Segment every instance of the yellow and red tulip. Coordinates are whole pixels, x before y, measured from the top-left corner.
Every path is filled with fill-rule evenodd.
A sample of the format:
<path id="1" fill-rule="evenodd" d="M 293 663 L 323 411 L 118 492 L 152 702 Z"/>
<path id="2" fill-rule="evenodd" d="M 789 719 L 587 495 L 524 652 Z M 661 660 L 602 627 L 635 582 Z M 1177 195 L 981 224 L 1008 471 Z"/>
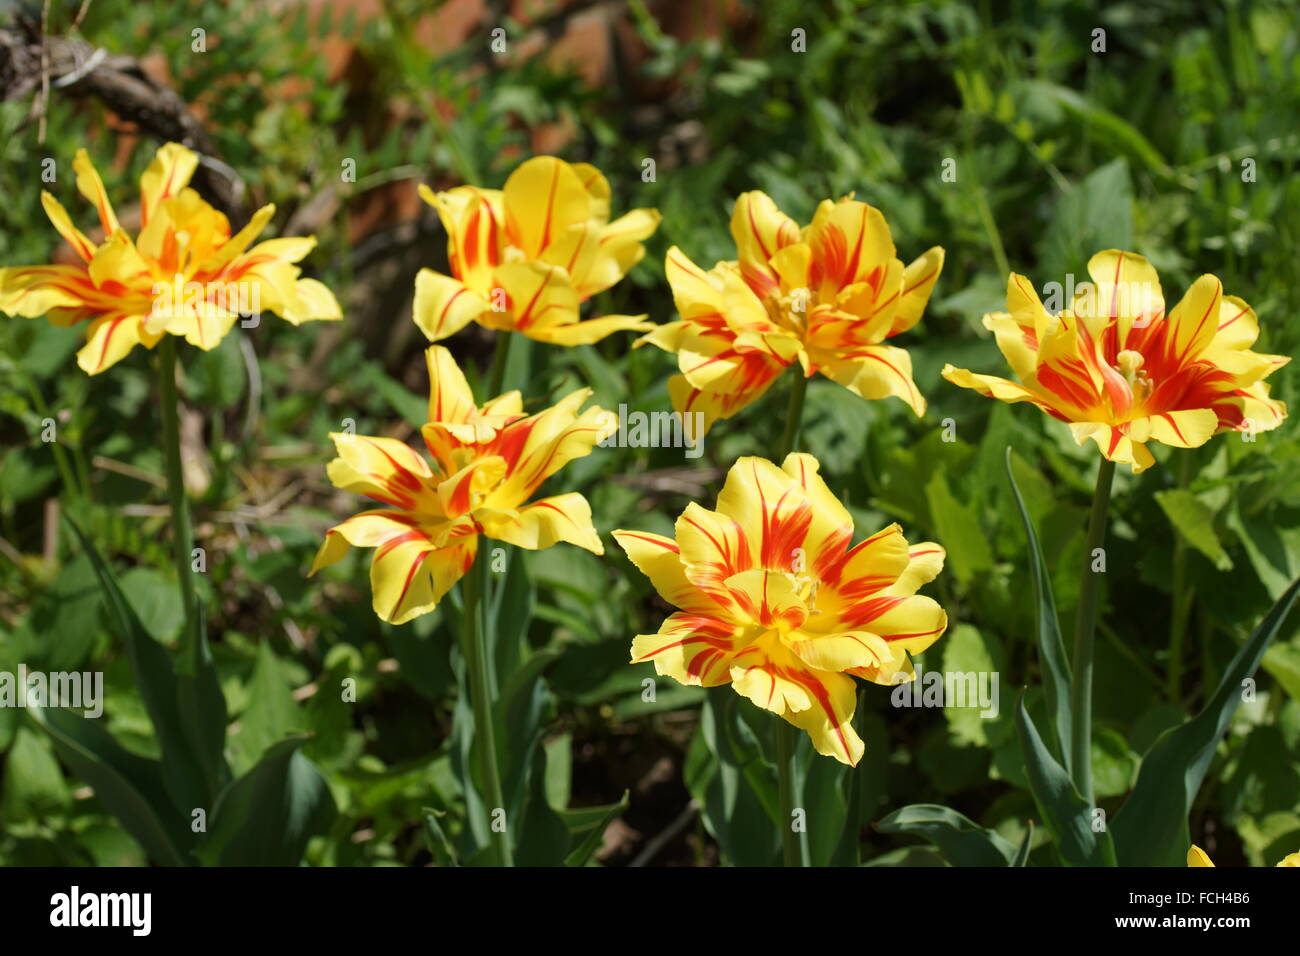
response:
<path id="1" fill-rule="evenodd" d="M 219 344 L 249 301 L 294 323 L 342 317 L 334 295 L 319 281 L 301 277 L 297 263 L 315 247 L 314 237 L 279 238 L 250 247 L 276 210 L 272 204 L 258 210 L 247 225 L 233 236 L 226 216 L 203 200 L 188 184 L 198 164 L 198 155 L 176 142 L 160 147 L 141 179 L 140 233 L 133 239 L 121 227 L 98 174 L 84 149 L 77 152 L 73 163 L 78 191 L 95 206 L 106 239 L 97 246 L 75 226 L 65 209 L 46 191 L 41 196 L 46 214 L 83 263 L 0 269 L 0 312 L 29 317 L 47 316 L 51 323 L 65 327 L 88 321 L 87 344 L 78 352 L 78 365 L 92 375 L 118 362 L 138 344 L 152 349 L 164 334 L 178 335 L 206 351 Z"/>
<path id="2" fill-rule="evenodd" d="M 1196 845 L 1191 845 L 1187 855 L 1187 867 L 1214 867 L 1215 865 L 1206 853 Z M 1288 855 L 1276 864 L 1277 867 L 1300 867 L 1300 851 Z"/>
<path id="3" fill-rule="evenodd" d="M 1008 283 L 1007 311 L 983 317 L 1019 382 L 948 366 L 942 372 L 947 381 L 1006 402 L 1030 402 L 1068 425 L 1078 445 L 1094 439 L 1105 458 L 1130 465 L 1136 474 L 1155 462 L 1145 443 L 1155 441 L 1181 448 L 1199 447 L 1215 434 L 1232 430 L 1251 432 L 1275 429 L 1286 417 L 1286 404 L 1270 398 L 1265 378 L 1290 358 L 1250 351 L 1260 331 L 1255 313 L 1241 298 L 1223 295 L 1222 283 L 1214 275 L 1202 275 L 1167 315 L 1157 274 L 1145 257 L 1110 249 L 1094 256 L 1087 266 L 1094 285 L 1081 290 L 1071 308 L 1051 316 L 1026 278 L 1012 273 Z"/>
<path id="4" fill-rule="evenodd" d="M 880 684 L 902 683 L 914 676 L 909 653 L 919 653 L 939 638 L 948 624 L 945 612 L 933 599 L 915 593 L 941 571 L 945 553 L 936 543 L 909 545 L 897 523 L 850 547 L 855 528 L 848 512 L 827 488 L 811 455 L 789 454 L 781 468 L 764 458 L 740 458 L 730 470 L 714 512 L 692 502 L 677 520 L 674 539 L 642 531 L 616 530 L 614 537 L 663 598 L 679 610 L 667 618 L 657 633 L 635 636 L 631 654 L 633 663 L 653 661 L 658 673 L 688 685 L 711 686 L 731 683 L 736 692 L 807 732 L 817 750 L 851 766 L 860 760 L 865 746 L 851 724 L 856 702 L 855 676 Z"/>
<path id="5" fill-rule="evenodd" d="M 654 232 L 661 218 L 655 209 L 636 209 L 610 222 L 610 186 L 599 170 L 588 164 L 570 164 L 552 156 L 530 158 L 512 173 L 500 191 L 465 185 L 439 194 L 422 185 L 419 195 L 437 210 L 448 237 L 449 276 L 424 268 L 417 277 L 413 319 L 431 342 L 446 338 L 473 321 L 497 330 L 516 331 L 539 341 L 566 346 L 593 343 L 618 330 L 647 330 L 646 316 L 612 315 L 580 322 L 578 307 L 590 297 L 613 286 L 645 255 L 642 241 Z"/>
<path id="6" fill-rule="evenodd" d="M 706 428 L 716 419 L 730 417 L 759 398 L 784 369 L 798 360 L 806 377 L 818 372 L 865 398 L 899 397 L 921 416 L 927 404 L 913 382 L 910 355 L 888 341 L 918 323 L 943 265 L 944 249 L 934 247 L 906 267 L 897 257 L 888 225 L 878 209 L 850 197 L 821 203 L 809 225 L 801 229 L 763 192 L 749 192 L 738 197 L 730 226 L 739 259 L 720 263 L 706 273 L 675 246 L 667 253 L 666 270 L 680 318 L 659 327 L 639 340 L 676 353 L 681 374 L 669 379 L 669 393 L 678 412 L 703 412 Z"/>
<path id="7" fill-rule="evenodd" d="M 553 406 L 525 418 L 519 393 L 513 390 L 478 407 L 462 373 L 447 349 L 432 345 L 426 354 L 430 378 L 429 423 L 421 428 L 429 459 L 396 439 L 337 433 L 331 434 L 339 456 L 328 465 L 329 479 L 339 488 L 363 495 L 389 507 L 360 513 L 328 531 L 309 574 L 340 560 L 351 546 L 375 549 L 370 570 L 374 611 L 381 619 L 397 625 L 430 611 L 473 564 L 480 535 L 534 551 L 564 540 L 600 555 L 604 549 L 592 523 L 590 505 L 580 493 L 561 494 L 528 502 L 541 484 L 565 464 L 590 453 L 594 445 L 616 427 L 607 413 L 595 406 L 579 411 L 591 389 L 577 389 Z"/>

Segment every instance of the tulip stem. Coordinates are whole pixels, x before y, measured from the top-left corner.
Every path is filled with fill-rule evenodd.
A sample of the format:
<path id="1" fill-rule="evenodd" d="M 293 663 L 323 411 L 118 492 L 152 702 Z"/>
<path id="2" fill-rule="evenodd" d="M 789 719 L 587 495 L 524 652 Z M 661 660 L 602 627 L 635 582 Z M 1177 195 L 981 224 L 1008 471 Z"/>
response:
<path id="1" fill-rule="evenodd" d="M 804 866 L 802 834 L 795 831 L 793 825 L 797 799 L 794 770 L 796 740 L 794 727 L 782 717 L 777 719 L 776 736 L 778 786 L 781 820 L 783 866 L 795 867 Z M 789 454 L 795 451 L 798 443 L 807 388 L 807 379 L 800 366 L 794 365 L 795 379 L 791 390 L 784 429 L 776 461 L 779 466 Z"/>
<path id="2" fill-rule="evenodd" d="M 512 340 L 515 333 L 504 331 L 497 331 L 493 359 L 491 368 L 487 395 L 485 401 L 489 401 L 499 396 L 504 385 L 505 374 Z"/>
<path id="3" fill-rule="evenodd" d="M 170 507 L 174 558 L 182 601 L 184 624 L 181 659 L 186 662 L 195 637 L 193 627 L 197 614 L 197 598 L 192 567 L 193 535 L 182 467 L 179 426 L 179 402 L 176 384 L 176 338 L 166 333 L 158 345 L 157 356 L 166 480 Z"/>
<path id="4" fill-rule="evenodd" d="M 807 388 L 808 379 L 802 372 L 802 367 L 795 365 L 795 380 L 790 395 L 784 430 L 776 463 L 780 467 L 786 456 L 796 450 L 800 435 L 802 415 Z"/>
<path id="5" fill-rule="evenodd" d="M 1186 565 L 1187 557 L 1184 537 L 1180 531 L 1175 531 L 1172 558 L 1171 608 L 1167 674 L 1167 694 L 1171 704 L 1180 706 L 1184 659 L 1184 639 L 1194 595 L 1186 585 Z M 1194 449 L 1188 449 L 1180 454 L 1177 482 L 1178 489 L 1185 489 L 1189 485 Z"/>
<path id="6" fill-rule="evenodd" d="M 497 866 L 513 866 L 513 861 L 508 828 L 511 822 L 505 818 L 503 791 L 498 763 L 492 707 L 493 699 L 491 675 L 491 645 L 483 623 L 481 603 L 485 590 L 489 553 L 481 547 L 469 571 L 461 580 L 465 634 L 464 647 L 467 667 L 470 673 L 470 693 L 474 716 L 474 736 L 479 753 L 490 836 Z"/>
<path id="7" fill-rule="evenodd" d="M 1095 552 L 1104 545 L 1108 510 L 1115 468 L 1115 463 L 1104 457 L 1101 462 L 1090 513 L 1075 627 L 1071 694 L 1072 732 L 1070 769 L 1072 778 L 1081 796 L 1091 805 L 1093 798 L 1091 766 L 1091 735 L 1092 683 L 1097 607 L 1101 583 L 1100 572 L 1094 571 Z"/>
<path id="8" fill-rule="evenodd" d="M 794 828 L 794 815 L 796 800 L 794 776 L 795 728 L 783 718 L 778 718 L 776 730 L 778 783 L 778 793 L 782 816 L 781 822 L 783 865 L 787 867 L 799 867 L 804 865 L 800 835 Z"/>

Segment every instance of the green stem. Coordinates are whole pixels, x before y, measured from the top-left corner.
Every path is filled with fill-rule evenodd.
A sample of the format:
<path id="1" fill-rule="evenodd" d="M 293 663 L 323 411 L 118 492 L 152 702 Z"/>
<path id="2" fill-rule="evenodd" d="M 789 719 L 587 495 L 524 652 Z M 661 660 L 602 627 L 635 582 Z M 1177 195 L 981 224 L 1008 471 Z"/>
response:
<path id="1" fill-rule="evenodd" d="M 1184 642 L 1194 595 L 1186 585 L 1186 567 L 1187 557 L 1185 541 L 1181 532 L 1175 532 L 1172 560 L 1171 608 L 1168 653 L 1166 693 L 1170 702 L 1176 706 L 1180 703 L 1184 660 Z M 1189 485 L 1193 451 L 1189 449 L 1179 454 L 1177 486 L 1181 489 Z"/>
<path id="2" fill-rule="evenodd" d="M 1091 749 L 1092 678 L 1097 610 L 1101 579 L 1099 573 L 1092 570 L 1094 552 L 1104 544 L 1108 509 L 1115 468 L 1114 462 L 1102 458 L 1090 513 L 1076 620 L 1072 666 L 1071 707 L 1073 728 L 1071 774 L 1079 793 L 1091 804 L 1093 797 L 1091 766 Z"/>
<path id="3" fill-rule="evenodd" d="M 484 549 L 480 549 L 470 570 L 461 580 L 465 634 L 466 663 L 470 674 L 470 691 L 474 715 L 474 733 L 481 764 L 485 800 L 490 817 L 489 824 L 490 839 L 495 851 L 495 862 L 502 866 L 513 866 L 513 861 L 508 829 L 511 821 L 506 820 L 506 827 L 499 830 L 493 825 L 495 811 L 504 809 L 503 791 L 498 763 L 492 707 L 491 644 L 484 628 L 481 604 L 485 590 L 488 555 Z"/>
<path id="4" fill-rule="evenodd" d="M 801 428 L 801 422 L 808 380 L 803 374 L 801 366 L 795 364 L 795 381 L 790 394 L 785 425 L 776 463 L 779 467 L 786 456 L 797 449 Z"/>
<path id="5" fill-rule="evenodd" d="M 51 449 L 60 478 L 66 492 L 74 505 L 87 497 L 87 491 L 75 480 L 64 448 L 55 435 L 56 440 L 50 443 Z M 53 418 L 36 383 L 20 368 L 19 374 L 28 393 L 33 409 L 42 420 Z"/>
<path id="6" fill-rule="evenodd" d="M 783 817 L 781 822 L 783 865 L 787 867 L 804 866 L 800 836 L 793 828 L 793 813 L 796 801 L 793 769 L 795 745 L 795 727 L 783 719 L 778 719 L 776 731 L 777 751 L 778 786 L 779 800 Z"/>
<path id="7" fill-rule="evenodd" d="M 181 660 L 189 660 L 188 652 L 194 639 L 192 626 L 197 616 L 197 600 L 192 567 L 193 536 L 182 470 L 178 414 L 179 403 L 176 385 L 176 338 L 165 334 L 157 349 L 157 355 L 166 479 L 171 515 L 174 559 L 178 577 L 184 616 Z"/>
<path id="8" fill-rule="evenodd" d="M 492 365 L 490 373 L 488 391 L 485 400 L 490 400 L 500 396 L 503 387 L 510 348 L 515 333 L 503 331 L 497 331 Z"/>
<path id="9" fill-rule="evenodd" d="M 805 865 L 801 835 L 792 828 L 797 799 L 794 772 L 796 729 L 783 718 L 778 718 L 776 732 L 778 784 L 778 791 L 781 813 L 783 864 L 788 867 L 797 867 Z M 797 364 L 793 366 L 794 381 L 790 394 L 784 429 L 776 462 L 779 466 L 785 458 L 797 448 L 808 381 L 801 367 Z"/>

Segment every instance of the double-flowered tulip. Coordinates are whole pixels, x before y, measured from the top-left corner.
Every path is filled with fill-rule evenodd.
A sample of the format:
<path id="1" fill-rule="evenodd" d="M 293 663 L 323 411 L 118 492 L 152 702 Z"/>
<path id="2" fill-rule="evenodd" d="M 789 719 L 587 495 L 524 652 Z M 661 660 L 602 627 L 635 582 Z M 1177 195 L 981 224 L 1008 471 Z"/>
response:
<path id="1" fill-rule="evenodd" d="M 1155 270 L 1143 256 L 1111 249 L 1094 256 L 1087 265 L 1093 283 L 1082 286 L 1070 308 L 1052 316 L 1026 278 L 1013 273 L 1008 281 L 1007 311 L 983 317 L 1019 382 L 948 366 L 942 372 L 948 381 L 1006 402 L 1030 402 L 1068 425 L 1078 445 L 1093 439 L 1105 457 L 1141 473 L 1155 461 L 1145 443 L 1155 441 L 1181 448 L 1199 447 L 1215 434 L 1233 430 L 1251 433 L 1275 428 L 1286 418 L 1286 404 L 1271 398 L 1265 378 L 1290 358 L 1251 351 L 1260 330 L 1255 312 L 1240 298 L 1224 295 L 1221 281 L 1213 275 L 1201 275 L 1168 314 Z"/>
<path id="2" fill-rule="evenodd" d="M 947 626 L 946 612 L 932 599 L 915 593 L 941 571 L 945 553 L 936 543 L 909 545 L 896 523 L 850 547 L 855 532 L 852 518 L 818 474 L 818 462 L 811 455 L 794 453 L 779 467 L 764 458 L 740 458 L 730 470 L 714 511 L 692 502 L 676 521 L 675 539 L 641 531 L 615 531 L 615 538 L 665 601 L 679 609 L 665 620 L 658 632 L 633 638 L 632 662 L 654 662 L 657 672 L 687 685 L 712 686 L 731 683 L 737 693 L 807 732 L 817 751 L 850 765 L 859 762 L 865 746 L 851 724 L 856 702 L 855 676 L 879 684 L 898 684 L 914 677 L 910 657 L 935 643 Z"/>
<path id="3" fill-rule="evenodd" d="M 739 259 L 721 262 L 705 272 L 675 246 L 667 253 L 666 270 L 680 319 L 661 326 L 640 340 L 677 354 L 680 374 L 669 379 L 669 392 L 678 413 L 703 412 L 705 426 L 733 415 L 760 398 L 785 368 L 798 361 L 805 377 L 819 372 L 864 398 L 899 397 L 921 416 L 927 404 L 913 381 L 910 355 L 889 341 L 918 323 L 943 265 L 943 249 L 936 246 L 905 267 L 897 257 L 890 230 L 880 210 L 850 197 L 820 203 L 810 224 L 802 229 L 763 192 L 749 192 L 737 198 L 730 226 Z"/>
<path id="4" fill-rule="evenodd" d="M 251 245 L 275 213 L 273 204 L 259 209 L 245 227 L 233 235 L 227 218 L 187 186 L 199 163 L 198 155 L 177 143 L 161 146 L 141 178 L 140 231 L 134 239 L 121 227 L 101 179 L 84 150 L 78 150 L 73 163 L 78 191 L 96 207 L 104 238 L 98 246 L 80 231 L 54 196 L 42 191 L 42 205 L 55 227 L 81 260 L 80 264 L 0 268 L 0 312 L 29 317 L 45 316 L 59 327 L 87 323 L 87 342 L 78 354 L 78 365 L 91 375 L 117 363 L 137 345 L 153 348 L 165 333 L 179 336 L 205 350 L 218 346 L 239 315 L 270 310 L 293 323 L 342 317 L 334 295 L 319 281 L 302 277 L 296 264 L 316 245 L 313 237 L 279 238 Z"/>
<path id="5" fill-rule="evenodd" d="M 619 330 L 645 330 L 646 316 L 612 315 L 580 321 L 579 306 L 592 296 L 613 286 L 645 255 L 642 241 L 655 231 L 661 218 L 654 209 L 636 209 L 610 222 L 610 184 L 597 168 L 545 156 L 524 161 L 508 178 L 501 191 L 465 185 L 437 194 L 422 185 L 419 195 L 437 210 L 448 237 L 450 276 L 425 268 L 417 276 L 413 319 L 431 342 L 447 338 L 472 321 L 493 329 L 519 332 L 536 340 L 564 346 L 594 343 Z"/>
<path id="6" fill-rule="evenodd" d="M 361 512 L 329 531 L 309 574 L 340 560 L 351 546 L 375 549 L 371 565 L 373 607 L 377 617 L 397 625 L 430 611 L 473 564 L 481 535 L 526 549 L 542 549 L 564 540 L 598 554 L 604 553 L 585 497 L 574 492 L 529 501 L 544 481 L 570 461 L 584 456 L 616 427 L 608 413 L 595 406 L 580 411 L 591 389 L 577 389 L 553 406 L 531 416 L 523 415 L 520 394 L 513 390 L 478 407 L 461 370 L 447 349 L 432 345 L 426 354 L 430 378 L 429 421 L 421 430 L 429 459 L 398 439 L 331 433 L 338 455 L 327 467 L 333 485 L 369 498 L 388 507 Z"/>

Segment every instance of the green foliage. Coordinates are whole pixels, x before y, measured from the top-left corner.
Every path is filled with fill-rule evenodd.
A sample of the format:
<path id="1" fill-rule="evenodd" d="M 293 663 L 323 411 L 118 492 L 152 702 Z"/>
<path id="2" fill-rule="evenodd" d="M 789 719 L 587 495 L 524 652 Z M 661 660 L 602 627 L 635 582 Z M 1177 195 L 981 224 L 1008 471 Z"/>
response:
<path id="1" fill-rule="evenodd" d="M 1201 272 L 1212 272 L 1259 313 L 1262 351 L 1294 356 L 1300 337 L 1297 25 L 1289 4 L 1264 0 L 1218 5 L 1054 0 L 1036 5 L 765 0 L 712 35 L 679 31 L 638 2 L 627 4 L 628 44 L 602 83 L 590 84 L 520 23 L 507 24 L 515 56 L 488 62 L 476 41 L 431 55 L 423 2 L 395 0 L 373 15 L 322 15 L 248 1 L 204 6 L 209 52 L 195 55 L 170 3 L 95 0 L 79 30 L 91 45 L 146 58 L 200 114 L 220 156 L 244 180 L 250 205 L 275 202 L 275 236 L 316 201 L 337 200 L 337 210 L 309 218 L 320 245 L 303 264 L 344 302 L 345 321 L 296 328 L 271 317 L 207 352 L 180 350 L 192 507 L 211 561 L 200 588 L 209 626 L 185 635 L 175 589 L 152 374 L 142 350 L 95 378 L 75 367 L 81 332 L 30 319 L 0 320 L 0 669 L 102 671 L 108 704 L 103 719 L 0 707 L 0 863 L 36 865 L 302 861 L 317 865 L 474 864 L 488 845 L 455 597 L 401 628 L 378 623 L 371 609 L 365 551 L 306 579 L 325 530 L 362 505 L 328 485 L 329 434 L 346 428 L 416 442 L 425 410 L 424 342 L 407 317 L 414 269 L 446 267 L 444 237 L 430 209 L 409 210 L 414 183 L 499 185 L 522 157 L 546 147 L 608 173 L 615 211 L 653 205 L 664 217 L 643 261 L 589 310 L 675 318 L 661 264 L 670 244 L 705 264 L 735 255 L 727 224 L 735 195 L 762 188 L 800 222 L 824 199 L 853 192 L 883 209 L 904 262 L 939 244 L 947 262 L 923 322 L 901 337 L 930 410 L 919 420 L 893 399 L 867 403 L 822 379 L 809 386 L 803 437 L 864 536 L 897 519 L 911 540 L 943 543 L 949 566 L 927 591 L 949 609 L 952 631 L 918 663 L 929 669 L 998 670 L 1005 707 L 989 719 L 968 708 L 894 707 L 891 688 L 861 684 L 857 719 L 868 753 L 852 772 L 800 745 L 799 771 L 810 861 L 851 865 L 1096 862 L 1112 836 L 1118 862 L 1172 862 L 1213 832 L 1216 863 L 1271 863 L 1300 846 L 1300 634 L 1275 611 L 1300 572 L 1300 441 L 1290 423 L 1251 442 L 1227 434 L 1194 451 L 1157 448 L 1155 467 L 1116 479 L 1094 683 L 1093 787 L 1114 831 L 1099 838 L 1067 784 L 1069 647 L 1095 453 L 1029 405 L 1003 406 L 941 381 L 944 363 L 1004 375 L 1004 361 L 979 319 L 1002 307 L 1009 270 L 1043 284 L 1081 278 L 1091 253 L 1115 244 L 1150 258 L 1172 303 Z M 627 661 L 631 635 L 654 632 L 668 610 L 607 537 L 603 558 L 563 545 L 531 555 L 515 551 L 494 590 L 498 734 L 516 850 L 524 862 L 628 862 L 663 834 L 654 862 L 769 864 L 780 857 L 770 718 L 726 689 L 685 688 Z M 44 187 L 87 229 L 93 219 L 69 174 L 75 149 L 88 148 L 122 212 L 157 142 L 125 134 L 100 104 L 53 89 L 40 145 L 28 101 L 0 102 L 0 266 L 51 261 L 59 243 L 39 204 Z M 604 448 L 565 469 L 565 487 L 589 498 L 596 526 L 665 532 L 689 500 L 710 504 L 736 455 L 774 453 L 788 386 L 780 382 L 766 399 L 711 431 L 699 460 L 662 448 Z M 673 358 L 621 335 L 578 349 L 515 345 L 506 371 L 532 408 L 583 384 L 605 408 L 665 409 Z M 1168 687 L 1177 554 L 1190 597 L 1180 686 Z M 490 341 L 472 328 L 449 343 L 481 396 Z M 256 802 L 293 824 L 269 839 L 249 809 Z M 327 37 L 347 39 L 347 63 L 336 71 L 320 53 Z M 1295 372 L 1274 375 L 1274 394 L 1295 406 Z M 1240 674 L 1252 672 L 1257 698 L 1233 710 Z M 193 808 L 210 807 L 206 839 L 190 830 Z M 50 501 L 79 522 L 85 543 L 50 510 Z M 1106 29 L 1107 52 L 1091 52 L 1092 27 Z M 790 51 L 794 28 L 807 30 L 807 53 Z M 357 182 L 339 182 L 344 159 L 357 161 Z M 57 161 L 55 182 L 39 178 L 45 157 Z"/>

